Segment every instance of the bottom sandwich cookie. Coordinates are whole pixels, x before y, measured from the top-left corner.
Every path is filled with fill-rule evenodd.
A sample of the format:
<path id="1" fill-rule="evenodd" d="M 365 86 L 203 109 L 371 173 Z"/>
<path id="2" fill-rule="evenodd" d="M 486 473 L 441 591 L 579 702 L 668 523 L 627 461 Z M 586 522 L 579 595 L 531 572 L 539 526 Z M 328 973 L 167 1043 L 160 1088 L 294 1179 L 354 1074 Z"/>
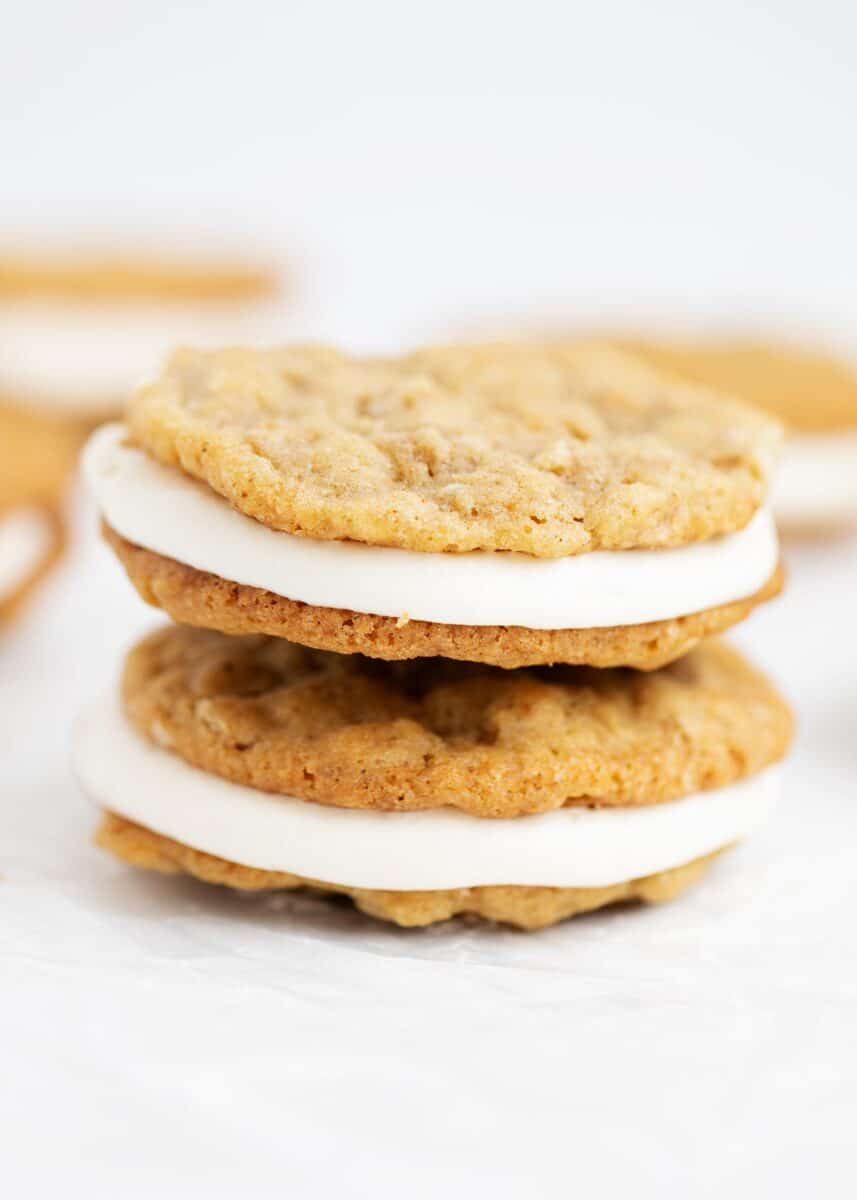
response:
<path id="1" fill-rule="evenodd" d="M 145 639 L 128 657 L 120 702 L 103 703 L 80 722 L 76 746 L 77 771 L 84 787 L 105 813 L 98 842 L 130 863 L 163 871 L 181 871 L 244 890 L 305 887 L 349 894 L 365 912 L 405 925 L 425 925 L 465 911 L 531 929 L 616 901 L 669 899 L 695 880 L 712 856 L 744 837 L 766 817 L 779 783 L 774 765 L 785 753 L 791 734 L 790 711 L 766 680 L 725 644 L 707 643 L 679 662 L 652 674 L 560 667 L 511 672 L 441 660 L 394 664 L 307 650 L 278 639 L 238 638 L 172 626 Z"/>

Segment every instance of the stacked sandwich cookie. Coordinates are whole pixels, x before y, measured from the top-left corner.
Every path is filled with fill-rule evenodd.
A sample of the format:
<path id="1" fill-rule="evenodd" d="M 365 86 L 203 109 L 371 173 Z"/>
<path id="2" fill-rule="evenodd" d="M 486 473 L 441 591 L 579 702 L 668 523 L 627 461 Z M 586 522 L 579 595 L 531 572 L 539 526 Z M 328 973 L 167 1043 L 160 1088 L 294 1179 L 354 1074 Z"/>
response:
<path id="1" fill-rule="evenodd" d="M 764 501 L 780 430 L 769 418 L 600 347 L 479 346 L 427 350 L 396 360 L 354 360 L 319 347 L 175 354 L 161 378 L 135 395 L 124 426 L 99 430 L 85 452 L 86 473 L 102 512 L 105 533 L 142 596 L 177 621 L 141 642 L 127 659 L 120 693 L 81 722 L 76 757 L 83 784 L 105 812 L 98 841 L 131 863 L 249 889 L 308 887 L 351 895 L 361 909 L 404 925 L 423 925 L 466 911 L 532 929 L 618 900 L 670 898 L 694 880 L 713 856 L 758 825 L 771 803 L 792 727 L 789 710 L 770 685 L 732 649 L 704 637 L 734 624 L 782 586 L 776 538 Z"/>

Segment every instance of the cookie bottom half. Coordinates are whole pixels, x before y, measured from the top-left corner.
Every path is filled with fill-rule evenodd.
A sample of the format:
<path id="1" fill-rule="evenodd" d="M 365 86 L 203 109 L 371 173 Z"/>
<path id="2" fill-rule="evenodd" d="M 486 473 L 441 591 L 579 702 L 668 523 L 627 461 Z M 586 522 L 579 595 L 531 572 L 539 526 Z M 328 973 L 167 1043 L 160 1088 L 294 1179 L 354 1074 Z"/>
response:
<path id="1" fill-rule="evenodd" d="M 654 670 L 681 657 L 704 638 L 714 635 L 745 619 L 756 606 L 781 592 L 785 572 L 780 564 L 765 585 L 750 597 L 693 614 L 637 625 L 585 629 L 537 630 L 514 626 L 467 626 L 376 616 L 343 609 L 314 607 L 261 589 L 225 580 L 134 544 L 105 524 L 104 535 L 123 565 L 132 583 L 146 602 L 165 611 L 176 622 L 232 634 L 263 634 L 279 637 L 313 648 L 390 660 L 439 657 L 483 663 L 509 669 L 555 663 Z"/>
<path id="2" fill-rule="evenodd" d="M 546 927 L 573 916 L 623 902 L 659 903 L 673 899 L 696 881 L 720 851 L 645 877 L 601 887 L 547 887 L 495 886 L 419 891 L 397 891 L 354 888 L 309 879 L 278 871 L 256 869 L 224 860 L 152 831 L 110 811 L 105 811 L 95 839 L 97 845 L 132 865 L 167 874 L 187 874 L 204 881 L 248 892 L 306 889 L 316 892 L 349 896 L 357 908 L 367 915 L 405 927 L 427 926 L 465 913 L 531 931 Z"/>

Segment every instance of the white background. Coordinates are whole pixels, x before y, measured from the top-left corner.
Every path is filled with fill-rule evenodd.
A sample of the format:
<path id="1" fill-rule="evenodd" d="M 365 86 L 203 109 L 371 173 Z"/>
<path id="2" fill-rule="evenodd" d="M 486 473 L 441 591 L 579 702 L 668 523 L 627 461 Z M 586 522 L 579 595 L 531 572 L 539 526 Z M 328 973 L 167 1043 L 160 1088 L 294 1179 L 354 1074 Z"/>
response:
<path id="1" fill-rule="evenodd" d="M 852 630 L 857 548 L 852 541 L 794 552 L 790 594 L 754 617 L 737 637 L 782 682 L 802 721 L 779 818 L 676 905 L 585 918 L 533 937 L 457 924 L 431 933 L 401 933 L 317 902 L 290 902 L 284 911 L 124 870 L 87 845 L 94 817 L 72 782 L 67 764 L 71 716 L 112 682 L 123 646 L 152 621 L 95 539 L 92 515 L 82 510 L 78 551 L 0 650 L 0 709 L 6 770 L 0 790 L 0 1005 L 4 1014 L 0 1112 L 4 1192 L 90 1194 L 391 1196 L 490 1195 L 852 1195 L 855 1088 L 855 811 L 857 656 Z M 848 343 L 857 310 L 854 7 L 835 3 L 378 4 L 40 3 L 4 7 L 0 43 L 0 219 L 4 235 L 107 232 L 268 246 L 289 258 L 296 292 L 287 335 L 329 336 L 369 346 L 512 319 L 590 321 L 598 316 L 788 326 Z"/>
<path id="2" fill-rule="evenodd" d="M 846 0 L 721 0 L 716 5 L 679 0 L 515 3 L 436 0 L 432 3 L 247 0 L 243 3 L 92 0 L 6 2 L 0 43 L 1 219 L 6 231 L 155 231 L 270 245 L 291 257 L 303 308 L 294 331 L 374 343 L 500 314 L 593 315 L 593 311 L 640 313 L 639 302 L 682 318 L 690 314 L 796 321 L 845 329 L 857 315 L 854 213 L 857 206 L 855 8 Z"/>

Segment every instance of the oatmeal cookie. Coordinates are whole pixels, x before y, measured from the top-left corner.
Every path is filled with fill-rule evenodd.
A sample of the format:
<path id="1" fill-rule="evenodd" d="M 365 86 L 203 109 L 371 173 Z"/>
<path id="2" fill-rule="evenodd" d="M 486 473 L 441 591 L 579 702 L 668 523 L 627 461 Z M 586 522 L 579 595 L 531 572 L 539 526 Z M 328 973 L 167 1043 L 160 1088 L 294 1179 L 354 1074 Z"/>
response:
<path id="1" fill-rule="evenodd" d="M 230 636 L 172 625 L 147 637 L 128 654 L 122 682 L 123 709 L 132 726 L 147 739 L 205 772 L 258 789 L 337 807 L 405 811 L 452 807 L 480 817 L 511 817 L 569 806 L 621 806 L 653 804 L 733 783 L 782 758 L 791 736 L 791 712 L 765 678 L 728 645 L 708 640 L 680 661 L 653 673 L 562 667 L 510 671 L 435 658 L 393 663 L 310 650 L 281 639 Z"/>
<path id="2" fill-rule="evenodd" d="M 778 423 L 751 409 L 654 370 L 603 345 L 531 346 L 510 344 L 429 349 L 398 359 L 354 359 L 327 348 L 302 346 L 267 351 L 176 352 L 159 380 L 139 390 L 129 406 L 128 421 L 133 440 L 158 461 L 198 478 L 243 513 L 272 528 L 316 539 L 349 540 L 426 552 L 515 551 L 546 559 L 598 550 L 675 547 L 742 529 L 766 497 L 768 470 L 781 439 Z"/>

